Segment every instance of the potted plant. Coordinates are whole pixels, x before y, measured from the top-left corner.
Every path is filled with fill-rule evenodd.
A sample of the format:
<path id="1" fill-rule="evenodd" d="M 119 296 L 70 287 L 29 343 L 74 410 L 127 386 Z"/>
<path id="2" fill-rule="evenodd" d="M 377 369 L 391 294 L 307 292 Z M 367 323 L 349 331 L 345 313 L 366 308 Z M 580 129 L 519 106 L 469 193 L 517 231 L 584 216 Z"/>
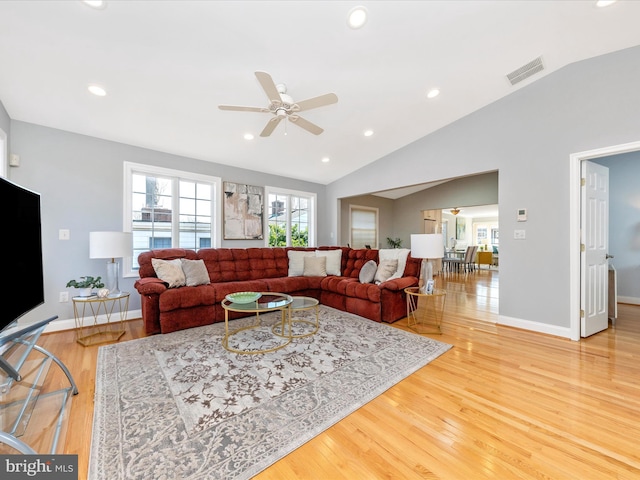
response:
<path id="1" fill-rule="evenodd" d="M 92 288 L 100 288 L 104 287 L 104 283 L 101 280 L 100 276 L 96 277 L 88 276 L 82 276 L 77 280 L 73 279 L 69 281 L 66 285 L 67 288 L 71 287 L 79 289 L 79 296 L 84 297 L 88 297 L 92 295 Z"/>
<path id="2" fill-rule="evenodd" d="M 402 240 L 399 238 L 391 239 L 393 238 L 387 237 L 387 242 L 389 247 L 395 249 L 402 248 Z"/>

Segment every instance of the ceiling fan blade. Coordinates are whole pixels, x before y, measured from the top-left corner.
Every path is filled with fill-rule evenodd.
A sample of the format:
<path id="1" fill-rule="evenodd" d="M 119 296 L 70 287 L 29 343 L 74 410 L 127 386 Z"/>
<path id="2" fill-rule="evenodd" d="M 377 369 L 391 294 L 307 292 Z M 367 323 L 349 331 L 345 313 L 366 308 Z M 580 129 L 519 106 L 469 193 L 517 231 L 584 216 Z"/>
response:
<path id="1" fill-rule="evenodd" d="M 275 116 L 269 120 L 267 124 L 263 130 L 260 135 L 262 137 L 266 137 L 270 135 L 278 125 L 280 122 L 284 117 L 280 116 Z"/>
<path id="2" fill-rule="evenodd" d="M 338 97 L 334 93 L 330 93 L 315 97 L 306 100 L 295 102 L 298 107 L 295 111 L 302 111 L 311 109 L 331 104 L 337 103 Z"/>
<path id="3" fill-rule="evenodd" d="M 313 134 L 317 135 L 321 134 L 324 130 L 318 126 L 303 118 L 297 115 L 291 115 L 287 118 L 293 123 L 308 131 Z"/>
<path id="4" fill-rule="evenodd" d="M 273 102 L 275 101 L 282 102 L 282 99 L 272 78 L 268 73 L 264 72 L 254 72 L 258 80 L 270 101 Z"/>
<path id="5" fill-rule="evenodd" d="M 238 111 L 261 112 L 269 112 L 269 110 L 265 108 L 259 107 L 234 106 L 230 105 L 219 105 L 219 109 L 223 110 Z"/>

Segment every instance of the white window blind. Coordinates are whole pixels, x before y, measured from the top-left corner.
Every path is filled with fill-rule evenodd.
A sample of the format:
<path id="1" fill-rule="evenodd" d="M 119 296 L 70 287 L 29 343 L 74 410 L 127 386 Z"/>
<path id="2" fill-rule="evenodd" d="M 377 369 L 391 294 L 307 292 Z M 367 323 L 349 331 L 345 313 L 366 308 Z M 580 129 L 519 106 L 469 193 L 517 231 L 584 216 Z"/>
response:
<path id="1" fill-rule="evenodd" d="M 372 248 L 377 248 L 378 244 L 378 210 L 369 208 L 351 206 L 351 243 L 352 248 L 365 248 L 368 244 Z"/>

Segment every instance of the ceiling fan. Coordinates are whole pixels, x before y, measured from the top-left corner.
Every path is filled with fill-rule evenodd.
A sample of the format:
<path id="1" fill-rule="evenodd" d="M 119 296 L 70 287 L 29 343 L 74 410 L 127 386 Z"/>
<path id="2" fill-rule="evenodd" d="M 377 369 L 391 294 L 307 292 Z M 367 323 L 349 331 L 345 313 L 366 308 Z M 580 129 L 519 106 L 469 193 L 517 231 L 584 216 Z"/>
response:
<path id="1" fill-rule="evenodd" d="M 287 119 L 294 124 L 316 135 L 320 134 L 325 130 L 298 115 L 299 112 L 335 103 L 339 100 L 333 92 L 297 102 L 295 102 L 287 93 L 286 85 L 282 84 L 276 85 L 271 77 L 268 73 L 259 71 L 254 73 L 266 94 L 270 102 L 268 107 L 252 107 L 225 105 L 219 105 L 220 110 L 259 112 L 270 113 L 274 115 L 267 123 L 260 136 L 265 137 L 270 135 L 282 120 Z"/>

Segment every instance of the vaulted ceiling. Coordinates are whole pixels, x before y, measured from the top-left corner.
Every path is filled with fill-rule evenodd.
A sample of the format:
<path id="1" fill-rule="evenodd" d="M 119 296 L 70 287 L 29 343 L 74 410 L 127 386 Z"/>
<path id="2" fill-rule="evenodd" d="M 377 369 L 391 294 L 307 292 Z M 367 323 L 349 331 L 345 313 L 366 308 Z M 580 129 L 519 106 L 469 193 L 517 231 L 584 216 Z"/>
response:
<path id="1" fill-rule="evenodd" d="M 640 44 L 640 1 L 620 1 L 606 8 L 597 8 L 594 1 L 363 1 L 369 17 L 361 29 L 347 27 L 347 14 L 358 2 L 333 1 L 107 1 L 106 8 L 94 9 L 79 1 L 0 1 L 0 99 L 13 119 L 194 158 L 326 184 L 360 168 L 436 130 L 571 63 Z M 300 112 L 300 116 L 325 130 L 317 136 L 289 121 L 282 121 L 267 138 L 260 136 L 272 113 L 224 111 L 217 107 L 222 104 L 265 107 L 271 102 L 254 72 L 268 72 L 276 84 L 284 83 L 294 102 L 335 92 L 339 102 Z M 512 86 L 507 75 L 539 57 L 545 69 Z M 107 95 L 99 98 L 86 91 L 91 83 L 105 88 Z M 430 99 L 426 94 L 436 87 L 441 95 Z M 251 141 L 243 138 L 248 132 L 255 136 Z M 370 128 L 372 136 L 362 135 Z"/>

